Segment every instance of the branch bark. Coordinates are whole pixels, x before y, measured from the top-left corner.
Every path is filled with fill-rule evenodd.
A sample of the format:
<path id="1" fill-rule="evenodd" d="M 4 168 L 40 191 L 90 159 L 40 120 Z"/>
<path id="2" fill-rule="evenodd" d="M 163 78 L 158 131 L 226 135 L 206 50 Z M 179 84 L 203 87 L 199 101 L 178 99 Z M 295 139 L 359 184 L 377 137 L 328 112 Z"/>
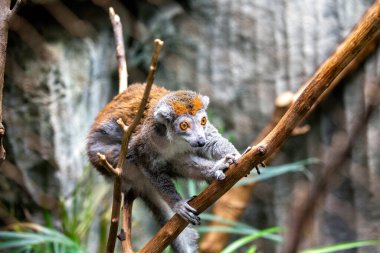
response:
<path id="1" fill-rule="evenodd" d="M 258 145 L 251 149 L 248 153 L 241 157 L 238 163 L 230 166 L 226 173 L 226 178 L 222 181 L 216 181 L 211 184 L 198 196 L 188 203 L 200 213 L 201 213 L 218 199 L 253 168 L 257 166 L 277 150 L 291 134 L 297 125 L 306 117 L 313 106 L 317 103 L 324 92 L 330 88 L 334 81 L 355 58 L 369 45 L 377 38 L 379 32 L 380 20 L 380 1 L 376 1 L 369 9 L 355 29 L 351 32 L 345 40 L 327 60 L 321 66 L 307 83 L 307 85 L 298 98 L 292 105 L 276 126 Z M 168 244 L 189 224 L 176 213 L 168 222 L 143 248 L 140 253 L 148 253 L 162 252 Z"/>
<path id="2" fill-rule="evenodd" d="M 109 9 L 109 14 L 111 22 L 113 27 L 115 43 L 116 51 L 116 55 L 118 64 L 119 82 L 119 93 L 120 93 L 127 89 L 128 83 L 128 75 L 126 59 L 125 55 L 125 51 L 122 26 L 119 15 L 115 14 L 114 10 L 111 6 Z"/>
<path id="3" fill-rule="evenodd" d="M 133 203 L 136 197 L 133 191 L 130 191 L 124 195 L 124 200 L 122 210 L 122 228 L 125 235 L 125 239 L 122 242 L 122 252 L 125 253 L 134 253 L 133 249 L 132 248 L 131 238 L 132 234 L 132 228 L 131 230 L 132 224 L 132 211 Z"/>
<path id="4" fill-rule="evenodd" d="M 10 9 L 11 5 L 11 0 L 1 0 L 0 3 L 0 167 L 5 158 L 6 154 L 5 150 L 3 146 L 3 137 L 5 134 L 5 128 L 3 124 L 3 116 L 2 112 L 3 112 L 2 108 L 3 98 L 4 76 L 6 56 L 6 51 L 8 39 L 9 22 L 16 13 L 19 8 L 21 4 L 21 0 L 18 0 L 12 10 Z"/>

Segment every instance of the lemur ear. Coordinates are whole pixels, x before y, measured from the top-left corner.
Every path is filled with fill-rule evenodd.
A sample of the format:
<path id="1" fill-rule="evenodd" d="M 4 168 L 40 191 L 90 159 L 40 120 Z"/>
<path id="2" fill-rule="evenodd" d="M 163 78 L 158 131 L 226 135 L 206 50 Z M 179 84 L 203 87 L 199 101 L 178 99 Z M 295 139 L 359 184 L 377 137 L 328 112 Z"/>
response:
<path id="1" fill-rule="evenodd" d="M 208 96 L 200 95 L 202 96 L 199 96 L 203 104 L 203 108 L 206 110 L 209 104 L 209 100 L 210 100 Z"/>
<path id="2" fill-rule="evenodd" d="M 164 104 L 160 104 L 156 109 L 154 113 L 154 117 L 157 122 L 161 123 L 165 123 L 169 122 L 172 116 L 171 114 L 172 112 L 172 110 L 168 105 Z"/>

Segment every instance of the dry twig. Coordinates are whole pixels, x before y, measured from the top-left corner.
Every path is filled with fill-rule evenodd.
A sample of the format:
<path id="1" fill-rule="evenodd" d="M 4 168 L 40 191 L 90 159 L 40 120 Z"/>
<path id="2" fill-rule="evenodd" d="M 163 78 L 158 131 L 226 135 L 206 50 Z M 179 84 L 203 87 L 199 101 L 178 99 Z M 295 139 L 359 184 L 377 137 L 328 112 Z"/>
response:
<path id="1" fill-rule="evenodd" d="M 115 252 L 114 251 L 116 241 L 117 231 L 119 221 L 121 201 L 121 178 L 122 170 L 125 169 L 125 164 L 126 156 L 128 152 L 128 144 L 132 134 L 134 130 L 139 123 L 143 115 L 149 96 L 151 88 L 153 84 L 153 80 L 158 61 L 160 51 L 163 46 L 163 42 L 157 38 L 154 42 L 155 47 L 152 56 L 151 64 L 149 73 L 143 97 L 140 104 L 139 109 L 131 125 L 127 127 L 123 121 L 119 118 L 118 122 L 123 132 L 122 144 L 120 153 L 117 165 L 115 170 L 120 174 L 114 178 L 114 190 L 113 194 L 112 215 L 109 234 L 107 244 L 106 252 L 109 253 Z M 123 252 L 133 252 L 131 246 L 130 241 L 126 240 L 123 244 Z M 127 207 L 125 210 L 127 211 L 126 216 L 130 215 L 132 204 L 134 198 L 127 199 L 125 203 L 127 203 Z M 126 227 L 124 224 L 122 233 L 130 233 L 130 227 Z"/>
<path id="2" fill-rule="evenodd" d="M 131 229 L 132 225 L 132 211 L 133 203 L 136 197 L 133 191 L 130 191 L 124 195 L 124 198 L 122 210 L 122 233 L 125 233 L 124 240 L 122 240 L 122 252 L 125 253 L 134 253 L 132 247 L 131 241 L 132 231 Z"/>
<path id="3" fill-rule="evenodd" d="M 6 55 L 6 51 L 8 39 L 9 22 L 15 15 L 22 3 L 22 1 L 20 0 L 17 1 L 12 9 L 10 9 L 11 4 L 11 0 L 1 0 L 0 3 L 0 165 L 5 159 L 6 152 L 3 146 L 3 137 L 5 133 L 5 129 L 3 124 L 2 105 L 3 97 L 4 77 L 5 65 Z"/>
<path id="4" fill-rule="evenodd" d="M 127 65 L 126 61 L 124 44 L 123 33 L 122 24 L 121 24 L 119 15 L 117 15 L 112 7 L 110 7 L 109 10 L 109 14 L 111 22 L 113 27 L 115 43 L 116 51 L 116 55 L 118 64 L 119 82 L 119 93 L 120 93 L 127 89 L 128 83 L 128 78 Z"/>
<path id="5" fill-rule="evenodd" d="M 337 49 L 333 55 L 318 69 L 296 101 L 292 105 L 276 126 L 260 143 L 247 153 L 241 157 L 237 165 L 231 165 L 226 173 L 226 178 L 222 181 L 216 181 L 211 184 L 201 193 L 188 203 L 200 213 L 201 213 L 218 199 L 253 168 L 257 166 L 277 150 L 291 134 L 294 129 L 304 118 L 319 98 L 332 84 L 334 80 L 359 54 L 364 49 L 374 41 L 378 35 L 380 23 L 380 1 L 376 1 L 373 5 L 367 12 L 361 21 L 345 40 Z M 144 247 L 140 252 L 143 253 L 151 253 L 160 252 L 189 224 L 176 213 L 168 222 Z"/>

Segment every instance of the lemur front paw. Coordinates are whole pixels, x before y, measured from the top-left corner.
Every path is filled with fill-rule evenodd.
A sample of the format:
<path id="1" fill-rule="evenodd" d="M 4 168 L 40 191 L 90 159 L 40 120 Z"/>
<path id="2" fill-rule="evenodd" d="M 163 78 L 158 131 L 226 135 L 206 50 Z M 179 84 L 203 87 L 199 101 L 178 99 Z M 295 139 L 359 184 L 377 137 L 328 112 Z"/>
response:
<path id="1" fill-rule="evenodd" d="M 234 153 L 230 153 L 232 154 L 228 154 L 223 158 L 221 159 L 216 162 L 213 168 L 214 173 L 213 177 L 217 180 L 221 180 L 225 179 L 225 175 L 224 173 L 228 168 L 230 165 L 235 164 L 236 164 L 239 158 L 240 158 L 240 154 Z"/>
<path id="2" fill-rule="evenodd" d="M 175 212 L 178 214 L 187 221 L 193 225 L 200 225 L 200 219 L 197 215 L 197 211 L 186 202 L 190 199 L 186 199 L 188 200 L 183 200 L 179 201 L 174 205 L 173 210 Z"/>

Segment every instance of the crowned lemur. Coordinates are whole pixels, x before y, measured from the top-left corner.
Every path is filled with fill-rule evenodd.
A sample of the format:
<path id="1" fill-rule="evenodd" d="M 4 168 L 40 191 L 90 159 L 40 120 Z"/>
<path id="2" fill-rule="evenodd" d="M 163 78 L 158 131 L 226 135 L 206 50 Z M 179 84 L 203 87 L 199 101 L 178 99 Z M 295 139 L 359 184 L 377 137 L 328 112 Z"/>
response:
<path id="1" fill-rule="evenodd" d="M 165 223 L 175 212 L 190 223 L 194 225 L 200 224 L 200 220 L 195 209 L 190 206 L 179 194 L 176 190 L 172 180 L 176 178 L 190 178 L 210 182 L 214 180 L 223 180 L 225 176 L 224 171 L 241 156 L 229 141 L 220 135 L 216 128 L 208 121 L 206 110 L 210 99 L 193 91 L 185 90 L 172 92 L 160 87 L 153 85 L 145 112 L 131 139 L 127 156 L 126 167 L 122 176 L 122 188 L 124 193 L 131 191 L 136 195 L 142 198 L 161 224 Z M 97 116 L 88 136 L 87 150 L 90 161 L 103 175 L 111 176 L 103 166 L 96 153 L 102 153 L 112 165 L 116 166 L 121 147 L 122 132 L 116 121 L 120 118 L 128 125 L 132 123 L 140 104 L 146 84 L 135 84 L 128 87 L 126 91 L 114 97 Z M 188 227 L 176 238 L 172 244 L 174 251 L 184 253 L 197 251 L 196 240 L 198 236 L 194 230 Z"/>

